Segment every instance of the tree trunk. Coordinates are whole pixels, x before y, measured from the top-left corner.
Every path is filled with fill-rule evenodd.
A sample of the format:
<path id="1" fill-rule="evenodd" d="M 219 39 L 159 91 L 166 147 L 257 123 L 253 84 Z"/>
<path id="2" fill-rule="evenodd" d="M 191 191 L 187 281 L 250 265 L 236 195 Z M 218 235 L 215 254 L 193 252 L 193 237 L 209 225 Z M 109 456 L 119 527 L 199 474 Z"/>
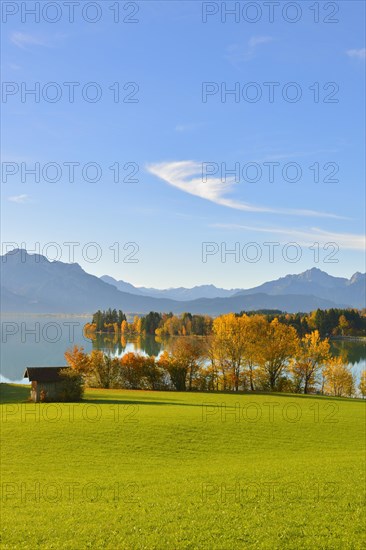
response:
<path id="1" fill-rule="evenodd" d="M 190 367 L 189 382 L 189 391 L 193 390 L 192 389 L 193 373 L 193 366 Z"/>
<path id="2" fill-rule="evenodd" d="M 253 376 L 252 366 L 249 367 L 250 375 L 250 385 L 251 391 L 254 391 Z"/>

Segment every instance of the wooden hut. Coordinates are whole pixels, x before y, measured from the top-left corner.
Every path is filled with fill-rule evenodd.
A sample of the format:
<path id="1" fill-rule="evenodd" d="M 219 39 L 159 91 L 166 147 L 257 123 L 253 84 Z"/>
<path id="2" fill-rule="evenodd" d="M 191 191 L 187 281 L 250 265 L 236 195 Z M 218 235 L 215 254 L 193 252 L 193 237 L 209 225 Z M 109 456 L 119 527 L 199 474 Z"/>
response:
<path id="1" fill-rule="evenodd" d="M 63 401 L 64 387 L 64 380 L 60 375 L 62 370 L 69 367 L 28 367 L 24 373 L 24 378 L 28 378 L 31 383 L 31 400 L 35 402 L 46 401 L 48 402 L 53 401 Z"/>

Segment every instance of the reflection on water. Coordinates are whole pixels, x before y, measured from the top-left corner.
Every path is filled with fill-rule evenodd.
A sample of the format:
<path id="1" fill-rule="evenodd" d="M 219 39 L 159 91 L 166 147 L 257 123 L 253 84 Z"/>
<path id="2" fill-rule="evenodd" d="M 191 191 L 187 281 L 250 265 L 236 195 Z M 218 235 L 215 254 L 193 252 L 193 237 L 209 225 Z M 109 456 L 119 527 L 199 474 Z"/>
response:
<path id="1" fill-rule="evenodd" d="M 100 334 L 94 335 L 93 339 L 84 337 L 83 326 L 91 318 L 86 316 L 34 315 L 3 315 L 1 326 L 1 373 L 0 380 L 23 383 L 28 383 L 23 378 L 24 369 L 29 366 L 56 366 L 65 364 L 64 352 L 75 345 L 82 346 L 87 353 L 94 349 L 103 351 L 119 357 L 128 352 L 136 351 L 149 355 L 159 356 L 165 345 L 152 336 L 142 337 L 135 339 L 127 339 L 120 336 Z M 366 342 L 332 341 L 332 353 L 348 357 L 348 361 L 354 366 L 353 370 L 358 376 L 362 369 L 366 368 Z"/>
<path id="2" fill-rule="evenodd" d="M 333 355 L 342 356 L 346 360 L 352 365 L 356 365 L 363 364 L 363 368 L 365 368 L 366 362 L 366 342 L 356 341 L 334 340 L 331 343 L 331 351 Z"/>
<path id="3" fill-rule="evenodd" d="M 23 379 L 24 369 L 30 366 L 57 366 L 65 364 L 64 352 L 75 345 L 82 346 L 87 353 L 94 349 L 101 350 L 116 356 L 121 356 L 125 353 L 136 351 L 150 355 L 158 356 L 163 346 L 152 336 L 132 340 L 110 335 L 95 335 L 93 340 L 84 336 L 83 327 L 90 318 L 85 316 L 25 315 L 2 315 L 1 330 L 1 365 L 0 382 L 8 382 L 28 383 L 28 379 Z"/>
<path id="4" fill-rule="evenodd" d="M 152 336 L 147 336 L 135 338 L 130 338 L 126 339 L 124 336 L 118 335 L 95 334 L 91 340 L 92 344 L 92 349 L 105 351 L 114 356 L 120 357 L 124 354 L 133 351 L 138 351 L 150 356 L 158 356 L 162 350 L 162 343 Z"/>

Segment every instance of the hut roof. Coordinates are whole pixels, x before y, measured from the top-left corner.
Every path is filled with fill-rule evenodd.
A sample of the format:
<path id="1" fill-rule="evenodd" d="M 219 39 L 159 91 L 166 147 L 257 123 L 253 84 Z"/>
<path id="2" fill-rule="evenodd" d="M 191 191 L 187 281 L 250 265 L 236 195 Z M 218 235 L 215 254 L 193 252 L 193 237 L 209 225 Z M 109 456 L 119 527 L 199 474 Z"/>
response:
<path id="1" fill-rule="evenodd" d="M 31 381 L 46 382 L 56 382 L 61 380 L 60 375 L 60 371 L 69 367 L 65 366 L 59 367 L 28 367 L 25 371 L 23 377 L 27 378 Z"/>

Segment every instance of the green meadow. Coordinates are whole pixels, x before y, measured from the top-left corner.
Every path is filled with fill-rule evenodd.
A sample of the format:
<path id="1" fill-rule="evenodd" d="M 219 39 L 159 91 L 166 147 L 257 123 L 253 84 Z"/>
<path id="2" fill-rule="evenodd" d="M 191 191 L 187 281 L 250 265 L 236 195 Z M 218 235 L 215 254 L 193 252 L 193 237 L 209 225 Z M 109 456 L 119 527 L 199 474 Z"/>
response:
<path id="1" fill-rule="evenodd" d="M 229 394 L 154 392 L 115 390 L 88 390 L 81 404 L 26 404 L 30 388 L 2 384 L 1 427 L 1 481 L 2 497 L 1 546 L 5 549 L 23 548 L 66 549 L 106 548 L 111 549 L 281 549 L 360 549 L 365 547 L 365 404 L 360 400 L 278 394 Z"/>

